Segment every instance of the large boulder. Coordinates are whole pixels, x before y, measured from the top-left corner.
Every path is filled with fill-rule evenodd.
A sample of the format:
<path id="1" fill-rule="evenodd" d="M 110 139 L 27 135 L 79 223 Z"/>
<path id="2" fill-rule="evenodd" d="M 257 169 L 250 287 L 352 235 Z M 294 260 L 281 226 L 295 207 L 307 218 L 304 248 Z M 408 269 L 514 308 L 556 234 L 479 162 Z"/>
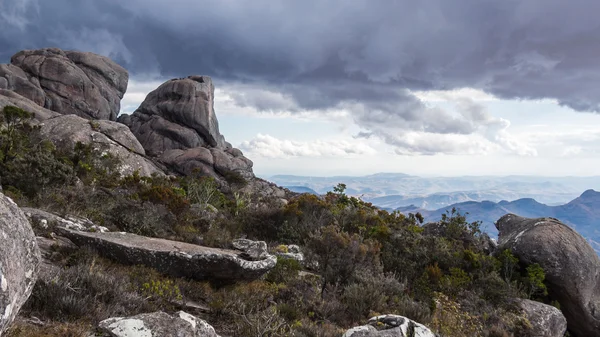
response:
<path id="1" fill-rule="evenodd" d="M 146 151 L 148 155 L 156 158 L 176 173 L 187 175 L 194 173 L 211 176 L 224 184 L 233 171 L 235 175 L 250 181 L 255 178 L 252 172 L 253 162 L 243 156 L 241 151 L 232 147 L 220 133 L 217 118 L 213 107 L 214 99 L 214 86 L 210 77 L 204 76 L 191 76 L 186 78 L 169 80 L 150 93 L 136 111 L 131 115 L 121 115 L 118 121 L 128 126 Z"/>
<path id="2" fill-rule="evenodd" d="M 0 336 L 5 331 L 17 315 L 21 307 L 30 296 L 37 277 L 41 258 L 34 234 L 29 222 L 17 205 L 9 198 L 0 193 Z"/>
<path id="3" fill-rule="evenodd" d="M 138 109 L 130 116 L 124 116 L 119 119 L 129 126 L 150 155 L 159 156 L 168 149 L 185 149 L 199 147 L 212 147 L 222 149 L 230 147 L 219 132 L 218 122 L 213 108 L 214 96 L 214 86 L 210 77 L 204 76 L 191 76 L 186 78 L 169 80 L 150 93 Z"/>
<path id="4" fill-rule="evenodd" d="M 116 317 L 107 319 L 99 323 L 99 327 L 103 333 L 107 333 L 112 337 L 213 337 L 219 337 L 212 326 L 205 321 L 200 319 L 185 312 L 180 311 L 172 315 L 161 312 L 147 313 L 129 317 Z"/>
<path id="5" fill-rule="evenodd" d="M 88 52 L 66 51 L 55 48 L 22 51 L 11 57 L 11 64 L 5 65 L 0 65 L 0 89 L 6 89 L 11 90 L 29 99 L 38 105 L 61 114 L 75 114 L 88 119 L 97 119 L 116 120 L 120 110 L 120 101 L 127 89 L 128 75 L 126 70 L 108 58 Z"/>
<path id="6" fill-rule="evenodd" d="M 108 153 L 120 159 L 121 163 L 120 171 L 124 175 L 129 175 L 136 171 L 143 176 L 149 176 L 155 173 L 163 176 L 163 173 L 150 159 L 146 158 L 145 151 L 134 136 L 126 126 L 116 122 L 101 120 L 87 120 L 81 117 L 74 115 L 62 115 L 42 121 L 40 132 L 43 137 L 51 141 L 59 148 L 64 149 L 73 149 L 77 142 L 92 146 L 95 150 Z"/>
<path id="7" fill-rule="evenodd" d="M 405 317 L 397 315 L 382 315 L 380 316 L 373 317 L 369 320 L 367 325 L 360 326 L 347 330 L 342 337 L 436 337 L 436 335 L 428 328 L 421 324 L 413 321 Z"/>
<path id="8" fill-rule="evenodd" d="M 516 302 L 526 316 L 532 327 L 529 332 L 530 336 L 541 337 L 563 337 L 567 328 L 567 323 L 566 319 L 560 310 L 552 306 L 542 303 L 525 299 L 520 299 Z"/>
<path id="9" fill-rule="evenodd" d="M 512 214 L 508 214 L 500 218 L 496 223 L 499 233 L 499 252 L 508 249 L 524 264 L 538 263 L 545 271 L 547 285 L 550 297 L 557 300 L 567 321 L 568 329 L 577 336 L 595 337 L 600 335 L 600 260 L 595 252 L 585 239 L 572 228 L 553 218 L 547 218 L 529 219 Z"/>
<path id="10" fill-rule="evenodd" d="M 81 232 L 59 227 L 57 232 L 79 246 L 88 246 L 96 250 L 101 255 L 125 264 L 141 264 L 155 269 L 162 273 L 177 277 L 185 277 L 198 280 L 206 280 L 219 281 L 227 283 L 242 280 L 255 280 L 276 266 L 277 260 L 274 255 L 266 255 L 262 260 L 246 260 L 247 252 L 213 248 L 162 239 L 145 237 L 133 234 L 120 232 L 105 233 Z"/>

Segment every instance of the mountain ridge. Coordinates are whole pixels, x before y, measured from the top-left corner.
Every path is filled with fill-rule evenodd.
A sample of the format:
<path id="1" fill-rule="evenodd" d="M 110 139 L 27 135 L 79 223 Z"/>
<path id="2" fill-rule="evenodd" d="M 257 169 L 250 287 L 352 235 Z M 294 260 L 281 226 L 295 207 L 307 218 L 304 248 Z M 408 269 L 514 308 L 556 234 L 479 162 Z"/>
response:
<path id="1" fill-rule="evenodd" d="M 482 221 L 482 230 L 497 236 L 497 230 L 494 225 L 495 221 L 503 215 L 510 213 L 525 217 L 535 218 L 540 217 L 550 217 L 555 218 L 573 227 L 590 242 L 600 242 L 600 230 L 596 227 L 600 220 L 600 192 L 589 188 L 578 197 L 565 204 L 557 206 L 550 206 L 530 198 L 524 198 L 512 201 L 502 201 L 498 202 L 486 201 L 477 202 L 471 201 L 454 204 L 434 210 L 427 210 L 412 206 L 399 207 L 395 210 L 405 213 L 421 213 L 427 222 L 434 222 L 440 220 L 442 214 L 454 208 L 462 213 L 468 213 L 468 221 Z M 593 247 L 598 251 L 598 244 Z"/>

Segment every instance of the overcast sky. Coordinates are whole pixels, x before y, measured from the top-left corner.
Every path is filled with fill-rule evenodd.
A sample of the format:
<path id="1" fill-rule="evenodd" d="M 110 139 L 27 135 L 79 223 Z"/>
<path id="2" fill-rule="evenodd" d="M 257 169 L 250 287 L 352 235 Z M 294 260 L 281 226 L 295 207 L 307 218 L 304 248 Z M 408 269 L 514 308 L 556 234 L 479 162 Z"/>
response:
<path id="1" fill-rule="evenodd" d="M 49 47 L 90 51 L 109 56 L 130 71 L 131 81 L 122 105 L 123 112 L 132 112 L 152 89 L 168 78 L 199 74 L 212 76 L 217 88 L 215 108 L 223 135 L 255 162 L 255 172 L 260 175 L 285 174 L 333 175 L 338 174 L 366 174 L 385 171 L 425 175 L 487 175 L 522 174 L 545 175 L 597 175 L 600 162 L 600 26 L 597 18 L 600 2 L 576 0 L 379 0 L 254 0 L 250 1 L 216 0 L 0 0 L 0 62 L 5 63 L 19 50 Z"/>

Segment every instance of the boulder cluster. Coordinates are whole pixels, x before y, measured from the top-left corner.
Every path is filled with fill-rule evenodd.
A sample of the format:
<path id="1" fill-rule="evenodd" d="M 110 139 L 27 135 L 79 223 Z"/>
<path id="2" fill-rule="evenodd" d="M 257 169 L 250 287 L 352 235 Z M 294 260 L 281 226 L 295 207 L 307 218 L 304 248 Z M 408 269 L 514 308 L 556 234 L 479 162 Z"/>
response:
<path id="1" fill-rule="evenodd" d="M 42 128 L 42 134 L 61 148 L 72 147 L 78 142 L 88 144 L 114 155 L 122 160 L 122 174 L 131 174 L 136 171 L 143 176 L 171 174 L 194 174 L 211 176 L 219 183 L 222 189 L 228 190 L 231 184 L 243 181 L 247 192 L 255 192 L 268 197 L 284 198 L 286 194 L 284 190 L 255 177 L 252 170 L 253 163 L 229 143 L 219 131 L 218 121 L 214 109 L 214 86 L 209 76 L 190 76 L 186 78 L 169 80 L 150 93 L 133 115 L 120 115 L 120 101 L 126 91 L 129 76 L 126 70 L 108 58 L 88 52 L 65 51 L 55 48 L 20 51 L 11 58 L 11 64 L 0 64 L 0 108 L 9 105 L 14 105 L 34 113 Z"/>

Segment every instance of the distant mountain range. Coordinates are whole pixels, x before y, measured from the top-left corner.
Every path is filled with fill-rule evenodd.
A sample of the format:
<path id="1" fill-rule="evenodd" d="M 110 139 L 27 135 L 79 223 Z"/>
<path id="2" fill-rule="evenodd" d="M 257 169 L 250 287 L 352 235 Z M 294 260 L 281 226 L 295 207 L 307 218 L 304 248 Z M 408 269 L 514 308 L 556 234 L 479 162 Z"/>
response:
<path id="1" fill-rule="evenodd" d="M 300 193 L 308 193 L 317 195 L 321 194 L 308 187 L 302 186 L 281 186 L 288 189 L 293 192 Z"/>
<path id="2" fill-rule="evenodd" d="M 380 173 L 366 176 L 345 176 L 319 177 L 284 175 L 278 175 L 267 178 L 281 186 L 294 187 L 290 189 L 308 188 L 321 195 L 331 190 L 339 183 L 345 183 L 347 187 L 347 193 L 361 198 L 385 209 L 395 209 L 399 207 L 414 205 L 427 210 L 433 210 L 456 203 L 470 201 L 487 201 L 498 202 L 505 200 L 515 200 L 525 198 L 531 198 L 547 205 L 559 205 L 564 204 L 575 198 L 584 191 L 588 189 L 595 189 L 600 190 L 600 177 L 555 177 L 509 176 L 502 177 L 492 176 L 435 177 L 421 177 L 398 173 Z"/>
<path id="3" fill-rule="evenodd" d="M 419 212 L 424 216 L 426 221 L 438 221 L 442 213 L 455 207 L 463 213 L 468 212 L 469 221 L 482 221 L 482 230 L 494 236 L 498 235 L 494 222 L 504 214 L 513 213 L 527 217 L 554 217 L 572 226 L 588 240 L 597 252 L 600 252 L 600 193 L 594 190 L 600 190 L 600 177 L 555 177 L 509 176 L 502 177 L 488 176 L 440 177 L 421 177 L 398 173 L 380 173 L 366 176 L 348 176 L 318 177 L 283 175 L 273 176 L 267 179 L 301 193 L 323 194 L 332 190 L 339 182 L 347 185 L 347 194 L 360 197 L 383 209 L 414 213 Z"/>
<path id="4" fill-rule="evenodd" d="M 553 217 L 573 227 L 589 241 L 596 250 L 600 252 L 600 192 L 593 190 L 587 190 L 577 198 L 565 204 L 557 206 L 550 206 L 540 203 L 533 199 L 527 198 L 511 201 L 492 202 L 488 201 L 476 202 L 472 201 L 454 204 L 434 210 L 427 210 L 412 206 L 397 208 L 404 213 L 413 213 L 420 212 L 427 222 L 438 221 L 443 213 L 455 208 L 462 213 L 468 212 L 468 221 L 482 221 L 482 230 L 496 237 L 497 231 L 493 223 L 508 212 L 527 217 L 535 218 L 540 217 Z"/>

